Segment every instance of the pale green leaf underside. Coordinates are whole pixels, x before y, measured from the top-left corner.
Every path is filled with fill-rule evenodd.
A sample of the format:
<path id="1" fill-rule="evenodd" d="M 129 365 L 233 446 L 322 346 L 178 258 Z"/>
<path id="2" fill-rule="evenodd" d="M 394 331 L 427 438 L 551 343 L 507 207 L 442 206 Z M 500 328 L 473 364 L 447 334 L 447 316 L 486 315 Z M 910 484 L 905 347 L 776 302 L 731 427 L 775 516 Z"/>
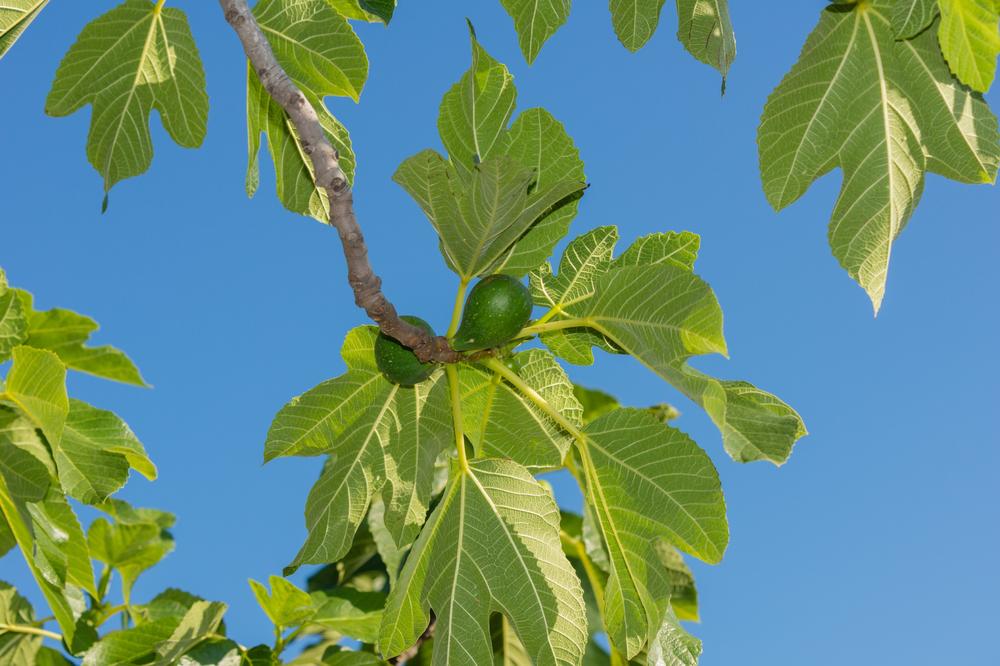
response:
<path id="1" fill-rule="evenodd" d="M 555 33 L 557 29 L 565 23 L 570 13 L 571 0 L 501 0 L 501 4 L 512 18 L 517 32 L 522 53 L 528 63 L 532 63 L 545 41 Z"/>
<path id="2" fill-rule="evenodd" d="M 660 563 L 655 544 L 659 537 L 698 557 L 712 563 L 720 561 L 728 541 L 725 507 L 718 476 L 708 456 L 686 435 L 659 422 L 641 410 L 619 409 L 588 424 L 579 445 L 589 504 L 594 514 L 608 551 L 609 579 L 606 587 L 605 616 L 611 641 L 631 658 L 646 645 L 658 626 L 665 600 L 670 595 L 670 581 Z"/>
<path id="3" fill-rule="evenodd" d="M 442 142 L 457 173 L 462 177 L 470 175 L 476 164 L 491 156 L 496 149 L 503 145 L 502 138 L 515 107 L 517 92 L 511 75 L 505 66 L 492 58 L 478 42 L 470 27 L 470 35 L 472 50 L 472 66 L 443 97 L 439 108 L 438 129 Z"/>
<path id="4" fill-rule="evenodd" d="M 952 71 L 963 83 L 980 92 L 985 92 L 990 88 L 996 72 L 997 57 L 1000 52 L 1000 6 L 993 0 L 938 0 L 941 16 L 938 34 L 941 49 Z"/>
<path id="5" fill-rule="evenodd" d="M 972 94 L 950 76 L 929 30 L 910 40 L 895 41 L 891 18 L 895 7 L 890 0 L 875 0 L 854 6 L 836 5 L 824 9 L 796 64 L 767 101 L 758 134 L 762 180 L 766 196 L 777 210 L 801 197 L 813 181 L 839 165 L 845 175 L 829 228 L 830 246 L 841 265 L 866 290 L 877 312 L 883 298 L 893 241 L 909 219 L 922 193 L 925 171 L 930 170 L 968 182 L 993 182 L 1000 157 L 995 118 L 981 98 Z"/>
<path id="6" fill-rule="evenodd" d="M 538 666 L 580 663 L 587 640 L 585 611 L 580 584 L 558 541 L 559 513 L 551 494 L 522 467 L 510 460 L 482 459 L 471 461 L 467 469 L 457 471 L 413 548 L 395 588 L 389 594 L 378 647 L 385 656 L 395 656 L 414 643 L 427 626 L 432 608 L 436 617 L 433 662 L 437 666 L 477 666 L 492 663 L 493 653 L 490 634 L 490 615 L 501 611 L 510 621 L 527 652 Z"/>
<path id="7" fill-rule="evenodd" d="M 394 180 L 405 188 L 422 207 L 441 239 L 441 249 L 449 266 L 466 282 L 478 275 L 490 273 L 521 237 L 553 207 L 584 188 L 583 182 L 564 180 L 539 188 L 531 170 L 522 166 L 511 157 L 502 155 L 488 159 L 475 167 L 464 178 L 459 176 L 451 163 L 432 150 L 426 150 L 406 160 L 394 174 Z"/>
<path id="8" fill-rule="evenodd" d="M 11 48 L 23 32 L 38 15 L 47 4 L 49 0 L 6 0 L 0 8 L 0 59 Z"/>
<path id="9" fill-rule="evenodd" d="M 120 180 L 143 173 L 151 163 L 153 152 L 148 116 L 154 108 L 159 111 L 164 127 L 176 143 L 185 147 L 198 147 L 205 136 L 208 108 L 204 70 L 184 12 L 175 8 L 156 9 L 149 0 L 128 0 L 87 25 L 62 60 L 46 102 L 46 113 L 57 116 L 69 115 L 88 103 L 94 105 L 87 145 L 88 160 L 103 175 L 105 192 Z"/>
<path id="10" fill-rule="evenodd" d="M 544 109 L 528 109 L 508 128 L 518 95 L 509 71 L 486 52 L 472 34 L 472 66 L 441 100 L 437 127 L 448 154 L 447 161 L 428 150 L 407 161 L 396 174 L 396 180 L 418 201 L 442 237 L 442 250 L 448 263 L 461 274 L 466 269 L 461 254 L 455 255 L 454 235 L 468 225 L 465 218 L 472 209 L 459 203 L 476 190 L 490 186 L 482 172 L 499 164 L 518 164 L 530 178 L 522 216 L 515 221 L 496 220 L 485 228 L 482 214 L 473 216 L 483 246 L 472 253 L 480 256 L 481 274 L 501 272 L 520 278 L 543 262 L 568 229 L 577 211 L 577 204 L 584 181 L 583 165 L 577 149 L 561 124 Z M 511 177 L 518 171 L 511 166 L 505 166 Z"/>
<path id="11" fill-rule="evenodd" d="M 322 99 L 328 96 L 345 96 L 357 101 L 367 77 L 368 63 L 363 46 L 346 19 L 338 13 L 335 6 L 324 0 L 262 0 L 253 7 L 254 14 L 279 62 L 316 111 L 328 139 L 340 155 L 340 164 L 349 180 L 354 180 L 355 158 L 347 131 L 325 106 Z M 253 196 L 259 184 L 258 157 L 262 133 L 266 133 L 269 150 L 275 165 L 278 198 L 287 209 L 326 222 L 328 218 L 326 194 L 315 187 L 311 161 L 303 151 L 294 128 L 281 107 L 265 91 L 252 67 L 247 68 L 248 165 L 246 183 L 248 195 Z"/>
<path id="12" fill-rule="evenodd" d="M 373 358 L 376 329 L 364 326 L 349 332 L 342 351 L 349 370 L 339 378 L 326 382 L 288 405 L 274 419 L 265 448 L 266 460 L 281 455 L 311 455 L 328 452 L 331 456 L 306 501 L 307 540 L 287 570 L 309 563 L 335 562 L 347 552 L 375 493 L 381 490 L 386 504 L 384 521 L 398 548 L 411 544 L 426 517 L 433 485 L 435 461 L 453 439 L 446 387 L 441 372 L 414 387 L 402 387 L 388 382 L 375 367 Z"/>
<path id="13" fill-rule="evenodd" d="M 736 54 L 736 43 L 734 31 L 729 13 L 727 0 L 677 0 L 678 24 L 678 38 L 689 52 L 697 59 L 717 69 L 725 79 Z"/>
<path id="14" fill-rule="evenodd" d="M 533 171 L 536 190 L 542 190 L 561 182 L 585 183 L 584 165 L 578 149 L 562 124 L 544 109 L 534 108 L 520 113 L 505 135 L 502 151 Z M 490 270 L 519 277 L 523 276 L 546 260 L 556 245 L 566 234 L 577 213 L 580 193 L 569 197 L 542 217 L 513 245 L 511 250 Z"/>
<path id="15" fill-rule="evenodd" d="M 726 353 L 721 310 L 709 286 L 691 272 L 699 243 L 695 235 L 687 233 L 656 234 L 639 239 L 615 260 L 611 258 L 617 233 L 611 228 L 602 226 L 570 242 L 560 266 L 560 274 L 553 276 L 547 266 L 532 274 L 533 293 L 538 302 L 558 308 L 558 317 L 580 322 L 574 327 L 543 333 L 542 341 L 554 352 L 573 362 L 593 362 L 589 345 L 600 345 L 613 351 L 629 353 L 705 408 L 722 433 L 724 445 L 734 459 L 745 462 L 764 458 L 778 464 L 787 459 L 796 440 L 807 433 L 798 415 L 778 398 L 747 383 L 714 379 L 687 366 L 688 359 L 698 354 Z"/>
<path id="16" fill-rule="evenodd" d="M 509 458 L 532 470 L 558 469 L 572 442 L 572 438 L 517 390 L 489 371 L 471 365 L 463 365 L 459 369 L 464 430 L 479 456 Z M 571 422 L 580 423 L 583 411 L 573 393 L 572 385 L 562 368 L 548 352 L 535 349 L 516 354 L 508 363 L 522 380 Z"/>

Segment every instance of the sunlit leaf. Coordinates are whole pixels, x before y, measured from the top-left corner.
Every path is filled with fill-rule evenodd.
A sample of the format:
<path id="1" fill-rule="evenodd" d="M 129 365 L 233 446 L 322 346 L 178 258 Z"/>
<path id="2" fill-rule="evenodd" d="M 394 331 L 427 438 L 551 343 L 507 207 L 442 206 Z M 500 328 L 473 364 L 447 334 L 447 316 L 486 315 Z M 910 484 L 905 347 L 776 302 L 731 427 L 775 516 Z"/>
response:
<path id="1" fill-rule="evenodd" d="M 659 627 L 664 600 L 670 598 L 670 584 L 655 548 L 656 539 L 665 538 L 677 547 L 711 563 L 719 561 L 728 542 L 725 506 L 717 474 L 708 456 L 684 434 L 660 423 L 640 410 L 618 409 L 586 426 L 579 448 L 587 492 L 587 501 L 593 511 L 608 551 L 609 577 L 605 592 L 605 620 L 611 641 L 631 659 L 646 645 Z"/>
<path id="2" fill-rule="evenodd" d="M 50 444 L 55 445 L 60 441 L 69 409 L 69 403 L 65 386 L 66 368 L 53 352 L 20 345 L 12 350 L 13 364 L 7 376 L 5 390 L 0 392 L 0 400 L 13 404 L 42 430 Z"/>
<path id="3" fill-rule="evenodd" d="M 845 175 L 829 228 L 830 247 L 844 269 L 866 290 L 877 312 L 884 296 L 892 244 L 907 223 L 922 194 L 925 172 L 929 170 L 967 182 L 993 182 L 1000 156 L 996 119 L 981 98 L 973 95 L 943 69 L 945 63 L 929 29 L 911 40 L 896 40 L 892 20 L 896 6 L 892 0 L 873 0 L 852 5 L 836 4 L 823 8 L 819 24 L 808 39 L 799 60 L 771 95 L 765 108 L 758 134 L 761 170 L 765 194 L 776 209 L 784 208 L 803 195 L 812 182 L 839 165 Z"/>
<path id="4" fill-rule="evenodd" d="M 459 371 L 465 434 L 473 444 L 478 455 L 510 458 L 531 469 L 551 469 L 559 467 L 572 442 L 572 438 L 521 393 L 492 373 L 474 366 L 462 366 Z M 529 350 L 515 355 L 508 363 L 522 380 L 571 421 L 579 424 L 582 411 L 572 391 L 572 386 L 565 373 L 551 355 L 542 350 Z"/>
<path id="5" fill-rule="evenodd" d="M 353 179 L 355 159 L 347 131 L 325 106 L 323 99 L 328 96 L 346 96 L 357 102 L 367 77 L 368 63 L 362 44 L 345 18 L 327 0 L 262 0 L 253 7 L 254 15 L 282 67 L 316 111 L 328 139 L 340 155 L 340 165 L 349 179 Z M 268 144 L 275 166 L 278 198 L 289 210 L 324 221 L 328 219 L 326 193 L 315 188 L 311 161 L 303 149 L 293 126 L 281 106 L 267 94 L 252 67 L 248 67 L 247 78 L 248 165 L 247 176 L 247 193 L 253 197 L 259 183 L 258 157 L 262 132 L 266 132 Z"/>
<path id="6" fill-rule="evenodd" d="M 67 116 L 88 104 L 94 105 L 86 150 L 89 161 L 103 176 L 105 193 L 118 181 L 144 173 L 154 156 L 148 120 L 153 108 L 158 111 L 165 128 L 173 140 L 183 147 L 198 147 L 202 142 L 206 132 L 208 101 L 202 64 L 185 15 L 180 9 L 155 5 L 147 0 L 127 0 L 87 25 L 62 60 L 45 105 L 46 113 L 56 116 Z"/>
<path id="7" fill-rule="evenodd" d="M 112 346 L 93 347 L 85 345 L 91 335 L 99 329 L 97 322 L 90 318 L 72 311 L 58 308 L 42 311 L 34 311 L 32 295 L 22 290 L 17 290 L 22 308 L 28 318 L 28 337 L 23 344 L 54 352 L 68 368 L 104 378 L 140 386 L 147 386 L 138 370 L 128 356 Z"/>
<path id="8" fill-rule="evenodd" d="M 511 461 L 491 459 L 471 460 L 467 469 L 458 470 L 411 552 L 396 587 L 390 592 L 378 646 L 385 656 L 395 656 L 414 643 L 428 625 L 431 608 L 436 616 L 433 661 L 434 665 L 475 666 L 491 663 L 490 612 L 502 608 L 525 648 L 538 665 L 575 664 L 581 659 L 587 639 L 584 607 L 579 582 L 562 552 L 558 536 L 559 514 L 552 496 L 524 468 Z"/>
<path id="9" fill-rule="evenodd" d="M 426 515 L 433 478 L 434 463 L 442 448 L 453 440 L 444 384 L 440 372 L 415 387 L 403 387 L 388 382 L 375 367 L 373 353 L 376 331 L 372 326 L 354 329 L 343 344 L 348 370 L 343 376 L 325 383 L 283 408 L 272 426 L 266 451 L 324 451 L 332 454 L 307 499 L 306 520 L 310 535 L 286 573 L 305 563 L 325 563 L 339 560 L 349 549 L 355 532 L 364 518 L 372 495 L 385 487 L 386 510 L 385 521 L 398 545 L 403 546 L 414 538 Z"/>
<path id="10" fill-rule="evenodd" d="M 1000 52 L 1000 8 L 994 0 L 938 0 L 941 18 L 938 34 L 941 49 L 952 71 L 963 83 L 980 92 L 986 92 L 992 83 L 996 72 L 997 57 Z"/>

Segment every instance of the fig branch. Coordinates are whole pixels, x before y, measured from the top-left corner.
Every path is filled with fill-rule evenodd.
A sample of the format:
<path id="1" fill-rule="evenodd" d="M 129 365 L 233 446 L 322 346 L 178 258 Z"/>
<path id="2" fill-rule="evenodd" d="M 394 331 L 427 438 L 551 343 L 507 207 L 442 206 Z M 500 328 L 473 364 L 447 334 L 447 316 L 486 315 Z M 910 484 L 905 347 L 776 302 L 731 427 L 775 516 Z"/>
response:
<path id="1" fill-rule="evenodd" d="M 364 237 L 354 211 L 352 189 L 339 163 L 339 156 L 326 137 L 314 108 L 280 65 L 248 6 L 246 0 L 218 0 L 226 19 L 240 39 L 246 56 L 266 91 L 285 111 L 295 128 L 304 152 L 312 162 L 315 185 L 327 193 L 330 224 L 338 230 L 348 269 L 348 279 L 355 296 L 355 302 L 383 332 L 413 350 L 420 360 L 454 364 L 464 356 L 451 348 L 446 337 L 436 336 L 403 320 L 381 289 L 381 280 L 371 266 Z"/>

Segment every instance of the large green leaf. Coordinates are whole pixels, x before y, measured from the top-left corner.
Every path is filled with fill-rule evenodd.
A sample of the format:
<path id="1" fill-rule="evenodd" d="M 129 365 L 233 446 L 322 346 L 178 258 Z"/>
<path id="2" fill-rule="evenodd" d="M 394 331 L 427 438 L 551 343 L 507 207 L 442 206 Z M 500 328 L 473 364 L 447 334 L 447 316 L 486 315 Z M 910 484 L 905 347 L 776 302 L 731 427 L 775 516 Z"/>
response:
<path id="1" fill-rule="evenodd" d="M 490 613 L 500 610 L 512 623 L 522 644 L 538 665 L 577 664 L 582 657 L 587 638 L 584 604 L 578 579 L 559 546 L 559 513 L 551 494 L 521 466 L 509 460 L 479 459 L 456 471 L 444 495 L 422 531 L 387 602 L 378 645 L 383 655 L 395 656 L 414 643 L 429 624 L 431 608 L 436 616 L 433 665 L 478 666 L 491 663 Z"/>
<path id="2" fill-rule="evenodd" d="M 510 458 L 534 471 L 561 467 L 564 456 L 572 444 L 572 438 L 519 391 L 493 373 L 476 366 L 464 365 L 459 369 L 464 434 L 472 441 L 477 456 Z M 548 352 L 535 349 L 516 354 L 507 362 L 527 385 L 573 423 L 580 424 L 582 409 L 573 393 L 573 387 L 563 370 Z"/>
<path id="3" fill-rule="evenodd" d="M 517 94 L 509 71 L 485 51 L 472 33 L 472 66 L 442 98 L 437 127 L 449 156 L 446 160 L 433 151 L 424 151 L 403 163 L 394 178 L 418 201 L 442 239 L 441 250 L 450 266 L 466 280 L 478 274 L 501 272 L 520 277 L 544 261 L 576 215 L 579 193 L 584 187 L 583 165 L 577 149 L 561 124 L 543 109 L 532 109 L 522 113 L 508 130 Z M 500 204 L 506 204 L 507 214 L 503 214 Z"/>
<path id="4" fill-rule="evenodd" d="M 7 376 L 5 390 L 0 391 L 0 402 L 6 401 L 13 404 L 43 432 L 50 445 L 57 446 L 61 438 L 69 409 L 69 404 L 65 386 L 66 368 L 53 352 L 20 345 L 12 351 L 13 364 Z"/>
<path id="5" fill-rule="evenodd" d="M 22 309 L 20 300 L 14 290 L 9 289 L 4 271 L 0 267 L 0 362 L 7 361 L 13 348 L 21 344 L 25 341 L 27 333 L 27 319 Z"/>
<path id="6" fill-rule="evenodd" d="M 992 83 L 996 72 L 997 57 L 1000 52 L 1000 7 L 995 0 L 938 0 L 941 16 L 938 34 L 941 49 L 952 71 L 963 83 L 980 92 L 986 92 Z"/>
<path id="7" fill-rule="evenodd" d="M 118 181 L 143 173 L 150 165 L 153 153 L 149 124 L 149 113 L 155 108 L 159 113 L 165 129 L 178 144 L 185 147 L 198 147 L 203 140 L 206 130 L 208 107 L 204 73 L 199 55 L 184 13 L 176 8 L 156 6 L 148 0 L 126 0 L 122 4 L 89 23 L 63 58 L 46 101 L 46 112 L 55 116 L 66 116 L 89 104 L 94 105 L 87 145 L 88 160 L 103 176 L 105 193 Z"/>
<path id="8" fill-rule="evenodd" d="M 585 182 L 584 166 L 577 148 L 561 123 L 544 109 L 534 108 L 520 113 L 504 137 L 503 152 L 534 171 L 536 190 L 542 190 L 561 182 Z M 511 249 L 491 270 L 520 277 L 544 262 L 548 258 L 555 246 L 566 234 L 577 213 L 580 194 L 570 196 L 543 216 L 513 245 Z"/>
<path id="9" fill-rule="evenodd" d="M 501 4 L 513 19 L 518 36 L 521 50 L 528 63 L 533 62 L 545 41 L 555 33 L 557 29 L 565 23 L 570 13 L 571 0 L 501 0 Z"/>
<path id="10" fill-rule="evenodd" d="M 724 445 L 733 458 L 742 462 L 764 459 L 779 464 L 787 459 L 796 440 L 807 433 L 797 413 L 778 398 L 747 383 L 714 379 L 691 368 L 686 362 L 694 355 L 727 352 L 722 330 L 722 312 L 709 286 L 691 271 L 695 242 L 686 234 L 663 234 L 639 240 L 618 258 L 609 261 L 615 235 L 605 227 L 580 237 L 568 246 L 559 275 L 553 276 L 550 270 L 541 270 L 531 276 L 535 294 L 557 309 L 551 324 L 556 330 L 543 332 L 542 339 L 556 354 L 566 353 L 566 347 L 552 342 L 568 338 L 579 339 L 589 357 L 589 344 L 601 344 L 630 354 L 702 406 L 722 432 Z"/>
<path id="11" fill-rule="evenodd" d="M 532 171 L 509 156 L 501 155 L 487 159 L 473 168 L 465 179 L 457 177 L 454 166 L 432 150 L 426 150 L 404 161 L 394 176 L 394 180 L 405 188 L 422 207 L 441 239 L 441 249 L 449 266 L 466 282 L 476 276 L 491 272 L 511 250 L 515 243 L 552 208 L 586 187 L 582 181 L 561 180 L 544 187 L 538 186 Z"/>
<path id="12" fill-rule="evenodd" d="M 35 663 L 36 656 L 42 644 L 41 636 L 28 633 L 7 632 L 0 629 L 0 662 L 14 666 L 28 666 Z M 15 588 L 6 582 L 0 581 L 0 625 L 12 625 L 33 626 L 35 619 L 33 610 L 28 600 L 19 594 Z"/>
<path id="13" fill-rule="evenodd" d="M 678 23 L 678 38 L 689 52 L 697 59 L 717 69 L 723 75 L 723 92 L 727 74 L 736 54 L 736 40 L 728 8 L 728 0 L 677 0 Z"/>
<path id="14" fill-rule="evenodd" d="M 877 312 L 883 298 L 893 241 L 908 221 L 922 193 L 925 171 L 930 170 L 967 182 L 993 182 L 1000 157 L 996 119 L 984 103 L 947 74 L 941 54 L 927 42 L 933 38 L 926 30 L 912 40 L 895 41 L 892 22 L 893 0 L 874 0 L 862 3 L 830 5 L 822 11 L 820 22 L 808 39 L 799 60 L 768 99 L 758 133 L 763 190 L 773 206 L 779 210 L 799 198 L 817 178 L 839 165 L 845 175 L 829 228 L 829 242 L 839 262 L 867 292 Z"/>
<path id="15" fill-rule="evenodd" d="M 22 290 L 16 290 L 23 310 L 28 319 L 28 336 L 24 343 L 29 346 L 54 352 L 68 368 L 112 380 L 140 386 L 147 386 L 139 371 L 126 354 L 111 346 L 90 347 L 85 344 L 92 334 L 100 328 L 97 322 L 90 318 L 70 310 L 56 308 L 44 311 L 35 311 L 31 294 Z"/>
<path id="16" fill-rule="evenodd" d="M 399 546 L 411 543 L 427 514 L 436 458 L 453 438 L 447 396 L 441 372 L 415 387 L 402 387 L 388 382 L 375 367 L 373 353 L 376 329 L 364 326 L 350 332 L 342 350 L 349 369 L 345 375 L 325 383 L 285 407 L 274 420 L 265 451 L 297 452 L 327 452 L 332 455 L 310 493 L 306 506 L 307 540 L 286 572 L 306 563 L 326 563 L 338 560 L 349 550 L 355 532 L 364 518 L 372 495 L 382 488 L 386 503 L 385 523 Z"/>
<path id="17" fill-rule="evenodd" d="M 47 4 L 49 0 L 6 0 L 3 6 L 0 6 L 0 59 L 9 50 L 28 26 L 38 15 Z"/>
<path id="18" fill-rule="evenodd" d="M 656 541 L 663 537 L 679 548 L 709 562 L 718 563 L 728 542 L 725 506 L 717 474 L 708 456 L 686 435 L 656 421 L 651 415 L 635 409 L 619 409 L 592 422 L 585 428 L 579 446 L 588 503 L 594 514 L 608 552 L 609 577 L 605 592 L 605 620 L 611 641 L 631 659 L 654 637 L 672 588 L 657 551 Z"/>
<path id="19" fill-rule="evenodd" d="M 92 504 L 100 502 L 124 486 L 130 469 L 134 468 L 150 480 L 156 479 L 156 468 L 146 455 L 144 448 L 125 422 L 112 412 L 99 409 L 78 400 L 72 399 L 61 442 L 53 450 L 60 481 L 65 493 L 82 502 Z"/>
<path id="20" fill-rule="evenodd" d="M 262 0 L 253 7 L 254 15 L 282 67 L 316 111 L 328 139 L 340 155 L 341 167 L 349 179 L 353 179 L 355 160 L 347 131 L 325 106 L 322 99 L 327 96 L 345 96 L 357 101 L 367 77 L 368 63 L 363 46 L 346 20 L 327 0 Z M 259 183 L 258 157 L 262 132 L 266 132 L 269 147 L 275 166 L 278 196 L 285 207 L 294 212 L 311 216 L 323 222 L 328 220 L 326 193 L 317 189 L 314 183 L 311 161 L 302 149 L 294 128 L 281 106 L 270 97 L 261 84 L 255 71 L 248 65 L 247 78 L 248 159 L 247 192 L 252 197 Z"/>

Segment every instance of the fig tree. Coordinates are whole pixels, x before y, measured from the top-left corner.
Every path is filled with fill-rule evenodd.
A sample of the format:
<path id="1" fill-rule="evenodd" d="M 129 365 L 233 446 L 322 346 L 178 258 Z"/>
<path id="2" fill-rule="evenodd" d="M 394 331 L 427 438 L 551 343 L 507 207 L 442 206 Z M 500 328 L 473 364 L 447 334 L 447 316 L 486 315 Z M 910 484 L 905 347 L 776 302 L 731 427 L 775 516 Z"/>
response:
<path id="1" fill-rule="evenodd" d="M 431 362 L 424 363 L 419 360 L 412 350 L 391 337 L 379 332 L 374 347 L 374 353 L 377 367 L 390 382 L 406 386 L 411 386 L 422 382 L 432 374 L 436 366 Z M 418 317 L 410 315 L 403 315 L 402 319 L 434 335 L 432 327 L 425 321 Z"/>
<path id="2" fill-rule="evenodd" d="M 518 280 L 510 276 L 498 274 L 484 278 L 473 287 L 466 301 L 460 326 L 450 344 L 456 351 L 464 351 L 497 347 L 512 339 L 524 326 L 530 317 L 533 304 L 529 289 Z"/>

